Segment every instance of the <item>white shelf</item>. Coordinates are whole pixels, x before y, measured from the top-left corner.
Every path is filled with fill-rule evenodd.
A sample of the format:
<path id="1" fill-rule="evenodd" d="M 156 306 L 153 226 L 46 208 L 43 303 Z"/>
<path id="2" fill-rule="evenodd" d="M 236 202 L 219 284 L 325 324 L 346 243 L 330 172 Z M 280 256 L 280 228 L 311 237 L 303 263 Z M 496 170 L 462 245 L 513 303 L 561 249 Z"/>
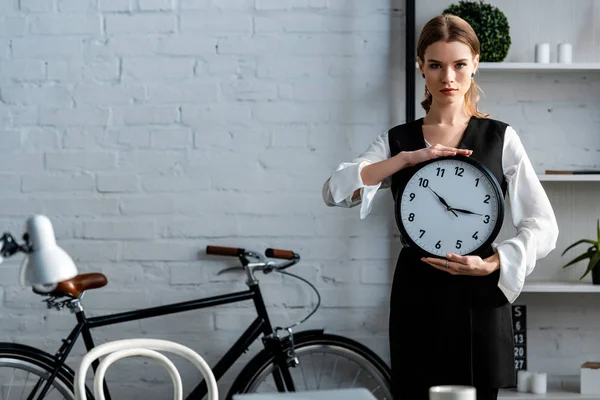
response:
<path id="1" fill-rule="evenodd" d="M 500 62 L 496 63 L 492 62 L 481 62 L 478 67 L 479 70 L 491 70 L 489 71 L 499 70 L 546 71 L 600 71 L 600 63 L 573 63 L 569 64 L 551 63 L 543 64 L 545 63 L 523 62 Z M 418 63 L 416 63 L 416 67 L 418 70 Z"/>
<path id="2" fill-rule="evenodd" d="M 500 400 L 508 399 L 513 400 L 528 400 L 539 399 L 572 400 L 580 399 L 593 400 L 600 400 L 600 395 L 586 394 L 581 394 L 575 391 L 570 391 L 563 389 L 555 389 L 549 390 L 546 394 L 538 395 L 527 393 L 520 393 L 513 389 L 501 389 L 498 398 Z"/>
<path id="3" fill-rule="evenodd" d="M 538 177 L 540 181 L 553 182 L 600 182 L 600 174 L 539 174 Z"/>
<path id="4" fill-rule="evenodd" d="M 570 64 L 550 63 L 547 64 L 530 62 L 511 62 L 489 63 L 484 62 L 479 64 L 478 68 L 484 70 L 539 70 L 560 71 L 583 70 L 596 70 L 600 71 L 600 63 L 574 63 Z"/>
<path id="5" fill-rule="evenodd" d="M 600 285 L 595 285 L 589 282 L 573 281 L 566 282 L 548 281 L 531 281 L 525 283 L 523 290 L 526 293 L 600 293 Z"/>
<path id="6" fill-rule="evenodd" d="M 517 392 L 515 388 L 507 389 L 500 389 L 498 399 L 515 400 L 553 399 L 558 400 L 573 400 L 577 399 L 594 400 L 600 400 L 600 394 L 581 394 L 580 391 L 579 375 L 569 375 L 560 377 L 549 375 L 548 378 L 548 388 L 547 393 L 538 395 L 529 393 L 523 393 Z"/>

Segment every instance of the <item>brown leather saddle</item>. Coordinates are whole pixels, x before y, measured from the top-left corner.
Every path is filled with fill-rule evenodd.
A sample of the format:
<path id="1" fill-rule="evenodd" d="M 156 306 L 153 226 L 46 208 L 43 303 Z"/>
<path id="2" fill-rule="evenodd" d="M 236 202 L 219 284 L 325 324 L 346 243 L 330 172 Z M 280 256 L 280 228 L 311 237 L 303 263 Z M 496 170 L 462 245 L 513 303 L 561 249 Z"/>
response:
<path id="1" fill-rule="evenodd" d="M 51 292 L 45 292 L 37 291 L 34 287 L 33 291 L 38 294 L 48 295 L 58 297 L 63 297 L 65 296 L 78 299 L 85 290 L 100 288 L 106 285 L 108 281 L 105 275 L 101 273 L 87 273 L 83 274 L 80 274 L 71 279 L 60 282 L 57 285 Z"/>

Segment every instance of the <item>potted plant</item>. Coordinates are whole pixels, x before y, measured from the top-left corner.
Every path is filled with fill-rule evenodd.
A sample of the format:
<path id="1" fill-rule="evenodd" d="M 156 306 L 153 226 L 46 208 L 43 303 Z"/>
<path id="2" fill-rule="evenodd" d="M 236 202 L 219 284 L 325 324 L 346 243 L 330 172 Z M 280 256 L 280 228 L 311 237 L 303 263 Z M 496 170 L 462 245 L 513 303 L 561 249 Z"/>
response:
<path id="1" fill-rule="evenodd" d="M 511 44 L 510 29 L 507 17 L 500 9 L 489 4 L 484 3 L 483 0 L 477 1 L 469 1 L 461 0 L 456 4 L 452 4 L 445 9 L 442 13 L 452 14 L 462 18 L 470 24 L 475 32 L 480 42 L 480 62 L 501 62 L 506 58 Z"/>
<path id="2" fill-rule="evenodd" d="M 563 251 L 562 256 L 569 250 L 577 245 L 584 243 L 592 244 L 587 250 L 587 251 L 573 259 L 573 260 L 562 267 L 565 268 L 569 266 L 585 259 L 589 259 L 588 265 L 585 272 L 581 277 L 580 280 L 584 278 L 587 274 L 592 273 L 592 278 L 593 284 L 600 284 L 600 219 L 598 219 L 597 226 L 597 240 L 582 239 L 572 244 Z"/>

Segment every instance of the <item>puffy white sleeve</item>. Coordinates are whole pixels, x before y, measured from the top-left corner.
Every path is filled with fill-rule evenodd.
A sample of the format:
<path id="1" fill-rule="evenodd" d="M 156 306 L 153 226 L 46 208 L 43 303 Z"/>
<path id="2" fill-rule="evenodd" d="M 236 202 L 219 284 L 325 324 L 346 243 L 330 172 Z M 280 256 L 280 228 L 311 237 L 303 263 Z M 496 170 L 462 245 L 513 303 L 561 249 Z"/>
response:
<path id="1" fill-rule="evenodd" d="M 509 126 L 505 133 L 502 162 L 504 175 L 508 183 L 508 193 L 512 215 L 512 222 L 517 231 L 516 236 L 512 238 L 493 245 L 500 257 L 500 276 L 498 286 L 512 304 L 522 291 L 526 277 L 533 271 L 537 260 L 547 256 L 556 246 L 559 231 L 556 219 L 550 202 L 527 155 L 520 139 L 515 130 Z"/>
<path id="2" fill-rule="evenodd" d="M 375 139 L 366 150 L 353 160 L 339 164 L 335 171 L 327 180 L 323 186 L 322 193 L 323 199 L 328 206 L 336 206 L 350 208 L 361 204 L 360 213 L 360 218 L 364 219 L 370 212 L 375 195 L 379 189 L 388 188 L 391 184 L 391 177 L 386 178 L 385 180 L 376 185 L 365 185 L 362 180 L 361 175 L 362 169 L 367 165 L 384 160 L 390 157 L 390 151 L 387 131 Z M 353 200 L 352 199 L 353 194 L 357 189 L 361 189 L 360 196 Z"/>

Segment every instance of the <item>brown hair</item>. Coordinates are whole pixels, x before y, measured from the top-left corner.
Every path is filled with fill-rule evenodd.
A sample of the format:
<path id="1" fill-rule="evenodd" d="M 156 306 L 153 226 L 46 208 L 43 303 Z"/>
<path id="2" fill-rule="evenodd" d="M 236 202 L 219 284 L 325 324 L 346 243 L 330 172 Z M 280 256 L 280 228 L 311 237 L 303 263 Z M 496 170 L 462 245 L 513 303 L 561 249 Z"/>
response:
<path id="1" fill-rule="evenodd" d="M 431 44 L 442 40 L 448 42 L 457 41 L 466 44 L 470 48 L 473 55 L 480 55 L 480 43 L 476 34 L 468 22 L 457 16 L 450 14 L 443 14 L 429 20 L 422 29 L 417 45 L 417 55 L 423 62 L 425 51 Z M 464 99 L 465 113 L 470 116 L 474 116 L 480 118 L 486 118 L 490 115 L 479 111 L 477 107 L 480 89 L 472 77 L 470 88 L 465 94 Z M 425 87 L 425 99 L 420 103 L 428 114 L 432 101 L 432 95 Z"/>

